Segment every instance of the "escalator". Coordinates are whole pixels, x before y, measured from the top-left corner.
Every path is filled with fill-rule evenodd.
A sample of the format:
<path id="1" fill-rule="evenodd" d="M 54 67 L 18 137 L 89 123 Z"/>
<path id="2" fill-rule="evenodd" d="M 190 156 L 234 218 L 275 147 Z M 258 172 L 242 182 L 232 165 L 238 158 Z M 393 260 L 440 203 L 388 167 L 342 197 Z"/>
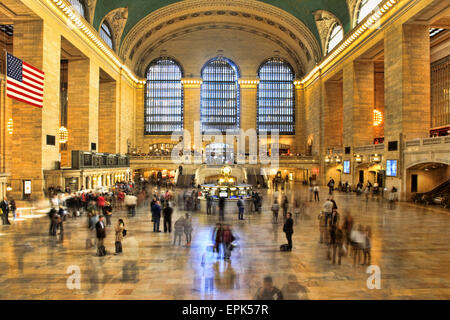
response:
<path id="1" fill-rule="evenodd" d="M 432 190 L 428 192 L 424 193 L 416 193 L 413 198 L 414 203 L 434 204 L 441 205 L 445 208 L 450 207 L 450 178 L 447 181 L 441 184 Z"/>

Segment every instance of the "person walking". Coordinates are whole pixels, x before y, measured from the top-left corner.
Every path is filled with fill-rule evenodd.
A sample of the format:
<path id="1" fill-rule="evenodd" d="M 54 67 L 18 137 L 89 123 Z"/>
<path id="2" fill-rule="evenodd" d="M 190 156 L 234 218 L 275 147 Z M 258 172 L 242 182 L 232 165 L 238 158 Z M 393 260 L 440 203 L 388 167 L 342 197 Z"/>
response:
<path id="1" fill-rule="evenodd" d="M 124 236 L 124 231 L 125 229 L 124 222 L 122 219 L 118 219 L 118 221 L 115 227 L 115 255 L 119 254 L 123 252 L 122 243 Z"/>
<path id="2" fill-rule="evenodd" d="M 283 219 L 286 220 L 287 216 L 287 214 L 289 206 L 289 202 L 287 196 L 284 196 L 282 204 L 283 214 Z"/>
<path id="3" fill-rule="evenodd" d="M 294 222 L 292 218 L 292 214 L 289 212 L 288 211 L 286 218 L 286 220 L 283 227 L 283 232 L 285 233 L 287 241 L 288 241 L 288 251 L 292 251 L 292 246 L 293 248 L 292 241 L 292 234 L 294 233 L 293 226 Z"/>
<path id="4" fill-rule="evenodd" d="M 106 222 L 107 226 L 111 226 L 112 224 L 111 219 L 112 221 L 112 210 L 113 212 L 112 206 L 109 201 L 105 201 L 105 204 L 103 208 L 104 214 L 106 218 Z"/>
<path id="5" fill-rule="evenodd" d="M 13 220 L 16 220 L 16 211 L 17 209 L 16 204 L 14 199 L 11 199 L 10 202 L 10 209 L 13 215 Z"/>
<path id="6" fill-rule="evenodd" d="M 224 197 L 220 197 L 219 200 L 219 219 L 220 221 L 224 221 L 224 213 L 225 203 L 225 199 Z"/>
<path id="7" fill-rule="evenodd" d="M 103 256 L 106 255 L 106 250 L 104 246 L 104 240 L 106 237 L 106 227 L 104 222 L 104 218 L 101 214 L 98 221 L 95 225 L 97 241 L 97 251 L 99 256 Z"/>
<path id="8" fill-rule="evenodd" d="M 155 201 L 157 202 L 151 207 L 152 216 L 152 220 L 154 224 L 153 231 L 154 232 L 161 232 L 160 229 L 161 210 L 160 202 L 159 201 Z"/>
<path id="9" fill-rule="evenodd" d="M 0 203 L 0 207 L 2 211 L 2 219 L 3 225 L 10 225 L 10 223 L 8 219 L 9 211 L 10 210 L 8 201 L 7 197 L 4 197 L 3 201 Z"/>
<path id="10" fill-rule="evenodd" d="M 323 206 L 323 211 L 325 215 L 325 223 L 326 227 L 328 225 L 328 221 L 331 216 L 333 208 L 333 202 L 331 202 L 329 198 L 325 201 L 325 202 Z"/>
<path id="11" fill-rule="evenodd" d="M 207 215 L 211 215 L 212 213 L 212 197 L 211 195 L 207 195 L 207 199 L 206 197 L 207 203 Z"/>
<path id="12" fill-rule="evenodd" d="M 128 214 L 132 217 L 134 217 L 136 213 L 137 199 L 137 198 L 135 195 L 131 194 L 127 194 L 124 200 L 126 208 L 127 206 Z"/>
<path id="13" fill-rule="evenodd" d="M 273 221 L 274 223 L 278 223 L 278 219 L 279 207 L 278 201 L 279 200 L 275 199 L 271 209 L 273 214 Z"/>
<path id="14" fill-rule="evenodd" d="M 336 227 L 335 243 L 333 249 L 333 264 L 337 263 L 336 262 L 336 252 L 338 256 L 338 265 L 341 265 L 341 259 L 343 255 L 344 235 L 344 233 L 341 227 L 338 225 L 337 229 Z"/>
<path id="15" fill-rule="evenodd" d="M 232 243 L 235 239 L 235 238 L 229 225 L 225 225 L 222 234 L 222 241 L 224 257 L 224 260 L 230 260 L 232 248 L 231 249 Z"/>
<path id="16" fill-rule="evenodd" d="M 186 243 L 188 246 L 191 245 L 192 237 L 192 233 L 193 229 L 192 224 L 192 220 L 188 212 L 185 214 L 184 227 L 184 231 L 186 238 Z"/>
<path id="17" fill-rule="evenodd" d="M 326 238 L 326 236 L 325 234 L 327 229 L 326 220 L 326 214 L 322 211 L 321 211 L 318 216 L 319 224 L 319 229 L 320 237 L 319 242 L 321 245 L 324 241 L 324 238 Z"/>
<path id="18" fill-rule="evenodd" d="M 169 233 L 173 232 L 172 231 L 172 220 L 173 208 L 170 207 L 170 203 L 168 201 L 164 209 L 163 210 L 163 215 L 164 233 L 170 232 Z"/>
<path id="19" fill-rule="evenodd" d="M 273 281 L 271 276 L 266 276 L 263 282 L 263 286 L 258 289 L 254 299 L 257 300 L 283 300 L 283 295 L 281 291 L 276 287 L 273 285 Z"/>
<path id="20" fill-rule="evenodd" d="M 320 202 L 318 201 L 320 201 L 319 194 L 319 187 L 320 186 L 316 185 L 314 187 L 314 201 Z"/>
<path id="21" fill-rule="evenodd" d="M 242 195 L 240 196 L 237 202 L 238 210 L 238 219 L 240 220 L 244 220 L 244 212 L 245 208 Z"/>
<path id="22" fill-rule="evenodd" d="M 363 265 L 371 265 L 371 239 L 372 235 L 370 226 L 366 226 L 364 234 L 364 243 L 363 248 L 364 260 Z"/>
<path id="23" fill-rule="evenodd" d="M 51 209 L 48 214 L 48 216 L 50 220 L 49 235 L 52 236 L 56 235 L 56 224 L 55 226 L 53 216 L 58 213 L 57 212 L 55 208 L 51 208 Z"/>
<path id="24" fill-rule="evenodd" d="M 332 195 L 333 194 L 335 182 L 333 178 L 331 176 L 330 179 L 327 185 L 329 188 L 329 195 Z"/>
<path id="25" fill-rule="evenodd" d="M 175 222 L 174 227 L 175 234 L 174 235 L 174 240 L 173 245 L 175 245 L 178 238 L 178 245 L 181 245 L 181 240 L 184 230 L 185 218 L 186 217 L 182 216 Z"/>

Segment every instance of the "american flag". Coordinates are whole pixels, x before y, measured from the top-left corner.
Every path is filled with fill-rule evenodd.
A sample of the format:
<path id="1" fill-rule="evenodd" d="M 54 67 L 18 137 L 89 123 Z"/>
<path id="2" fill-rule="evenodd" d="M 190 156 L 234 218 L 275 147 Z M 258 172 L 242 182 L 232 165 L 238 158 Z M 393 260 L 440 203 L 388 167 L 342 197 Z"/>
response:
<path id="1" fill-rule="evenodd" d="M 7 57 L 7 97 L 41 108 L 43 107 L 44 73 L 36 68 L 8 53 L 6 53 Z"/>

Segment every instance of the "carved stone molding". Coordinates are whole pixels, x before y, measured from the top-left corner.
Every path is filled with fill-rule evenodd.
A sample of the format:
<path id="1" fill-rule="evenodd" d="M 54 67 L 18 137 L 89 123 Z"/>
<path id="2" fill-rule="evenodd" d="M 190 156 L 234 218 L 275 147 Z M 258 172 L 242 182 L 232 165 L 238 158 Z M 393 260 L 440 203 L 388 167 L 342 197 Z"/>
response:
<path id="1" fill-rule="evenodd" d="M 144 41 L 150 37 L 154 37 L 156 33 L 166 26 L 182 21 L 203 16 L 223 15 L 238 16 L 241 18 L 245 18 L 252 23 L 266 24 L 268 28 L 275 28 L 285 33 L 291 38 L 296 41 L 298 46 L 300 47 L 299 51 L 303 51 L 307 58 L 306 64 L 309 68 L 319 61 L 322 52 L 321 47 L 313 34 L 304 23 L 292 15 L 278 8 L 256 0 L 190 0 L 172 4 L 157 10 L 143 19 L 133 27 L 123 40 L 120 50 L 120 56 L 126 60 L 133 60 L 135 54 Z"/>
<path id="2" fill-rule="evenodd" d="M 339 23 L 342 26 L 341 22 L 337 18 L 336 16 L 329 12 L 324 10 L 319 10 L 314 12 L 314 16 L 316 24 L 318 29 L 324 55 L 328 54 L 327 53 L 327 46 L 328 40 L 331 30 L 335 23 Z"/>
<path id="3" fill-rule="evenodd" d="M 128 19 L 128 8 L 118 8 L 114 10 L 108 13 L 108 14 L 105 18 L 111 28 L 113 39 L 115 46 L 115 47 L 118 52 L 118 49 L 120 42 L 126 23 Z"/>
<path id="4" fill-rule="evenodd" d="M 351 21 L 351 28 L 354 28 L 356 25 L 356 20 L 357 22 L 356 16 L 356 12 L 357 4 L 358 6 L 361 1 L 362 0 L 346 0 L 348 5 L 349 13 Z"/>
<path id="5" fill-rule="evenodd" d="M 88 16 L 90 24 L 92 25 L 94 20 L 95 11 L 97 0 L 86 0 L 86 4 L 88 12 Z"/>

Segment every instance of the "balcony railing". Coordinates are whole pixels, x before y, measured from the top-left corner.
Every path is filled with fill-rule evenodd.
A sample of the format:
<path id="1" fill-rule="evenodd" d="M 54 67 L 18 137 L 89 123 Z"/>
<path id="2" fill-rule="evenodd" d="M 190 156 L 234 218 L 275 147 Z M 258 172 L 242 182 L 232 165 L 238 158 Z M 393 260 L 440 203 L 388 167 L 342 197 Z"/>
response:
<path id="1" fill-rule="evenodd" d="M 450 136 L 441 136 L 443 137 L 426 138 L 410 140 L 405 142 L 405 147 L 411 147 L 430 146 L 439 145 L 450 144 Z"/>
<path id="2" fill-rule="evenodd" d="M 374 151 L 381 152 L 384 150 L 384 144 L 371 144 L 373 145 L 359 146 L 355 147 L 354 150 L 357 153 L 370 152 Z"/>

